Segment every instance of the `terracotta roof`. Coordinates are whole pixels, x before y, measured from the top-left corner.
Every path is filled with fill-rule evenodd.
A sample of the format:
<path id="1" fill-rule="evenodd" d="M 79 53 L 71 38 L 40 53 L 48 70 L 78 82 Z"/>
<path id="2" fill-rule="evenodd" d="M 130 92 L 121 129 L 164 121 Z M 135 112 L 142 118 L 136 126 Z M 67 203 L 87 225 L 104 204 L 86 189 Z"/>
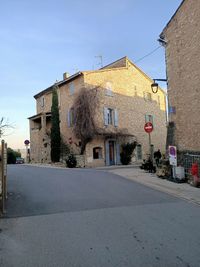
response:
<path id="1" fill-rule="evenodd" d="M 30 117 L 27 119 L 32 119 L 33 120 L 39 118 L 44 114 L 46 114 L 46 116 L 51 116 L 51 112 L 48 112 L 44 113 L 40 113 Z"/>
<path id="2" fill-rule="evenodd" d="M 35 95 L 34 96 L 35 100 L 36 99 L 44 94 L 52 91 L 53 90 L 53 86 L 55 85 L 56 86 L 60 86 L 73 80 L 82 75 L 82 72 L 79 72 L 75 73 L 76 74 L 70 76 L 70 77 L 66 79 L 56 83 L 52 85 L 44 90 L 43 90 L 37 94 Z"/>

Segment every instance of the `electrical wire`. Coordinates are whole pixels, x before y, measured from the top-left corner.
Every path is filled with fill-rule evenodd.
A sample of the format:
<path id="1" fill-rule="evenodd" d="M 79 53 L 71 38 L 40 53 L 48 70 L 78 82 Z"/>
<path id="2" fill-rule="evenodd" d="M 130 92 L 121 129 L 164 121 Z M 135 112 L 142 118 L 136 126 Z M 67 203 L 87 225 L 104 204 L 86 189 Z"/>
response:
<path id="1" fill-rule="evenodd" d="M 159 46 L 153 50 L 151 52 L 140 58 L 135 61 L 134 62 L 134 63 L 138 63 L 139 62 L 145 58 L 151 55 L 156 52 L 156 51 L 162 47 L 161 45 Z"/>

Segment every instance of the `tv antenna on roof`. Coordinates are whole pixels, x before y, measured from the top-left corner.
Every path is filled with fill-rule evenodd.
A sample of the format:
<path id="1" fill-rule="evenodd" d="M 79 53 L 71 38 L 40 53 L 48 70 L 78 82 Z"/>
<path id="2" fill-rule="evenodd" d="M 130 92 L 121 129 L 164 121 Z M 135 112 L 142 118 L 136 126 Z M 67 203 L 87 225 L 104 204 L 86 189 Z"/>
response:
<path id="1" fill-rule="evenodd" d="M 78 68 L 73 68 L 74 73 L 76 73 L 80 70 Z"/>
<path id="2" fill-rule="evenodd" d="M 102 55 L 97 55 L 99 56 L 95 56 L 95 57 L 100 59 L 100 63 L 97 65 L 100 65 L 102 69 L 103 65 L 103 59 Z"/>

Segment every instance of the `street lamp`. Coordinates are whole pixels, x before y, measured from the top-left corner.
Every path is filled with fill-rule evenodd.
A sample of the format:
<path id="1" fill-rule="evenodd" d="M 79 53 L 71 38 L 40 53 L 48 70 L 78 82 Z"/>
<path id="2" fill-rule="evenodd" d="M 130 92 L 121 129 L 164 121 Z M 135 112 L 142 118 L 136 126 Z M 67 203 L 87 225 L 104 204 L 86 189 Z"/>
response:
<path id="1" fill-rule="evenodd" d="M 167 79 L 153 79 L 154 82 L 151 84 L 151 88 L 153 93 L 157 93 L 158 91 L 158 83 L 156 83 L 156 81 L 160 81 L 167 82 Z"/>

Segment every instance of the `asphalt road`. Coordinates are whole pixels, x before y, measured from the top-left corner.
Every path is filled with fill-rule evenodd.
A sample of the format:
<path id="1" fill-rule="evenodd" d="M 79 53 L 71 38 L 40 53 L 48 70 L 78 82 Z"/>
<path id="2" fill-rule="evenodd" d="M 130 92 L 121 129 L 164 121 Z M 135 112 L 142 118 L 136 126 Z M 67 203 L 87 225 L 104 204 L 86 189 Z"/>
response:
<path id="1" fill-rule="evenodd" d="M 8 185 L 9 197 L 7 204 L 7 214 L 0 222 L 0 266 L 7 267 L 47 267 L 100 267 L 147 266 L 152 267 L 177 266 L 200 267 L 200 207 L 149 188 L 105 171 L 88 169 L 59 169 L 35 167 L 19 165 L 9 166 L 8 173 L 9 181 Z"/>

